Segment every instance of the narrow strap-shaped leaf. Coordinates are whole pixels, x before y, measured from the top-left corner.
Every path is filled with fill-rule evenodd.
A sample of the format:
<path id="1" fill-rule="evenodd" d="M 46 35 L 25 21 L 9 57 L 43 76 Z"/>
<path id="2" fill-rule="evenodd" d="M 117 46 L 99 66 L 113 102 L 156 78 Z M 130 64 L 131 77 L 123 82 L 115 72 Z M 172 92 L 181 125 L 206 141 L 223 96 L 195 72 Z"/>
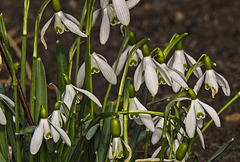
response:
<path id="1" fill-rule="evenodd" d="M 33 133 L 36 127 L 37 126 L 28 126 L 23 128 L 14 134 L 18 135 L 22 135 L 29 134 Z"/>
<path id="2" fill-rule="evenodd" d="M 39 119 L 40 107 L 41 106 L 45 107 L 46 108 L 46 112 L 48 112 L 47 93 L 47 89 L 46 76 L 44 67 L 42 62 L 40 58 L 37 59 L 36 72 L 36 84 L 35 89 L 36 87 L 36 92 L 35 94 L 38 101 L 38 102 L 35 103 L 35 124 L 37 123 Z"/>
<path id="3" fill-rule="evenodd" d="M 65 85 L 64 80 L 62 75 L 65 74 L 68 76 L 68 60 L 64 49 L 60 41 L 57 41 L 56 44 L 56 52 L 57 68 L 57 86 L 60 92 L 60 94 L 62 94 L 65 88 Z"/>
<path id="4" fill-rule="evenodd" d="M 6 162 L 6 160 L 0 151 L 0 161 L 2 162 Z"/>
<path id="5" fill-rule="evenodd" d="M 207 162 L 211 162 L 215 159 L 224 151 L 231 145 L 234 140 L 234 138 L 231 139 L 225 143 L 222 147 L 213 154 Z"/>
<path id="6" fill-rule="evenodd" d="M 112 118 L 113 117 L 109 117 L 104 119 L 103 126 L 101 131 L 101 135 L 97 151 L 97 158 L 99 162 L 104 162 L 106 159 L 108 151 L 108 148 L 110 144 L 111 136 L 111 129 L 110 122 Z M 108 108 L 107 112 L 114 112 L 114 104 L 112 103 L 110 103 Z"/>

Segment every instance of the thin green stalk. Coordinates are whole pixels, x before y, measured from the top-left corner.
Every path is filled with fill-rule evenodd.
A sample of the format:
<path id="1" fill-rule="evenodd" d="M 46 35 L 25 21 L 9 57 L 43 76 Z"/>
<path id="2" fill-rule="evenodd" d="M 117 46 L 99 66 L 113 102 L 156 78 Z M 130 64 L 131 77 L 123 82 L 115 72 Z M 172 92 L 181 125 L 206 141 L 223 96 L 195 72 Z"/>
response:
<path id="1" fill-rule="evenodd" d="M 86 90 L 89 90 L 87 91 L 92 92 L 92 84 L 91 67 L 91 50 L 90 37 L 92 22 L 93 7 L 95 0 L 87 0 L 87 10 L 86 27 L 86 34 L 88 37 L 86 38 L 85 45 L 85 78 Z M 94 115 L 93 107 L 93 103 L 91 99 L 87 98 L 86 101 L 85 110 L 84 114 L 86 115 L 90 114 L 89 119 L 92 119 Z"/>
<path id="2" fill-rule="evenodd" d="M 40 9 L 39 10 L 36 20 L 35 24 L 34 39 L 34 45 L 33 54 L 32 71 L 31 81 L 30 94 L 30 112 L 34 122 L 36 122 L 34 118 L 35 114 L 34 107 L 35 88 L 36 80 L 36 67 L 37 55 L 38 39 L 39 26 L 42 15 L 44 10 L 51 0 L 45 0 Z"/>
<path id="3" fill-rule="evenodd" d="M 76 68 L 75 73 L 75 86 L 77 82 L 77 76 L 79 67 L 80 53 L 80 47 L 81 37 L 79 37 L 77 43 L 77 48 L 78 46 L 76 56 L 76 61 L 75 70 Z M 87 8 L 87 3 L 85 2 L 81 18 L 80 23 L 79 29 L 82 31 L 83 26 L 85 17 L 86 16 Z"/>
<path id="4" fill-rule="evenodd" d="M 22 44 L 21 61 L 21 69 L 20 80 L 20 84 L 22 88 L 22 89 L 24 96 L 26 92 L 25 88 L 26 72 L 26 53 L 27 37 L 27 25 L 28 15 L 30 0 L 24 0 L 24 9 L 23 26 L 22 40 Z M 21 105 L 20 114 L 20 115 L 23 120 L 24 116 L 24 112 L 22 107 Z"/>

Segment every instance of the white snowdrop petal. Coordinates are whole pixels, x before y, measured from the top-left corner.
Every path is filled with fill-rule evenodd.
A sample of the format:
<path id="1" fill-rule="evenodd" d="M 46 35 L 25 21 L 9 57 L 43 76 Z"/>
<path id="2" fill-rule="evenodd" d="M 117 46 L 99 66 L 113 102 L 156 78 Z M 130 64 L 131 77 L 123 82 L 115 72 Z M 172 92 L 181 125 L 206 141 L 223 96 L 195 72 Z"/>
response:
<path id="1" fill-rule="evenodd" d="M 212 68 L 211 70 L 206 70 L 205 83 L 209 84 L 207 85 L 212 89 L 213 87 L 215 92 L 212 93 L 217 94 L 218 92 L 218 86 L 216 77 L 215 72 Z"/>
<path id="2" fill-rule="evenodd" d="M 203 135 L 200 129 L 197 127 L 197 132 L 201 142 L 203 149 L 205 149 L 205 145 Z"/>
<path id="3" fill-rule="evenodd" d="M 40 119 L 38 126 L 35 129 L 34 133 L 31 140 L 30 146 L 30 150 L 31 154 L 35 155 L 38 151 L 40 148 L 42 143 L 44 130 L 43 128 L 43 124 Z"/>
<path id="4" fill-rule="evenodd" d="M 83 84 L 84 84 L 85 76 L 85 62 L 84 62 L 79 69 L 77 75 L 77 80 L 76 85 L 78 88 L 82 88 Z"/>
<path id="5" fill-rule="evenodd" d="M 134 74 L 134 85 L 135 91 L 138 91 L 140 87 L 144 80 L 143 75 L 142 77 L 143 69 L 143 64 L 141 61 L 140 63 L 136 70 Z"/>
<path id="6" fill-rule="evenodd" d="M 161 146 L 157 148 L 152 155 L 151 158 L 155 158 L 157 156 L 161 149 Z"/>
<path id="7" fill-rule="evenodd" d="M 117 16 L 117 17 L 122 24 L 126 26 L 130 23 L 130 13 L 127 5 L 125 0 L 112 0 L 114 10 Z"/>
<path id="8" fill-rule="evenodd" d="M 80 31 L 79 27 L 74 23 L 65 17 L 63 13 L 60 11 L 57 13 L 60 18 L 66 27 L 72 32 L 82 37 L 87 37 L 87 35 Z"/>
<path id="9" fill-rule="evenodd" d="M 92 55 L 96 60 L 98 65 L 98 66 L 101 71 L 103 75 L 108 81 L 109 82 L 114 85 L 117 84 L 117 79 L 115 74 L 113 70 L 107 62 L 106 62 L 102 59 L 98 57 L 94 52 Z"/>
<path id="10" fill-rule="evenodd" d="M 171 75 L 169 75 L 167 70 L 168 68 L 164 62 L 164 64 L 160 64 L 156 61 L 154 59 L 154 62 L 160 74 L 169 86 L 173 85 L 172 84 L 172 82 L 170 76 Z"/>
<path id="11" fill-rule="evenodd" d="M 151 140 L 152 144 L 155 144 L 161 139 L 162 135 L 162 130 L 161 130 L 163 127 L 164 122 L 164 118 L 160 118 L 159 122 L 157 124 L 154 132 L 153 132 Z"/>
<path id="12" fill-rule="evenodd" d="M 69 110 L 70 110 L 72 103 L 76 93 L 72 86 L 73 85 L 68 84 L 70 85 L 66 85 L 64 93 L 62 95 L 62 100 L 67 106 Z"/>
<path id="13" fill-rule="evenodd" d="M 69 146 L 71 146 L 71 142 L 68 136 L 65 132 L 64 130 L 59 127 L 55 125 L 52 124 L 54 123 L 48 122 L 52 125 L 50 126 L 54 126 L 53 127 L 59 134 L 65 143 Z"/>
<path id="14" fill-rule="evenodd" d="M 78 26 L 80 26 L 80 24 L 78 20 L 74 17 L 71 15 L 67 13 L 63 13 L 65 17 L 66 17 Z"/>
<path id="15" fill-rule="evenodd" d="M 6 118 L 4 113 L 1 107 L 0 108 L 0 124 L 2 125 L 6 125 Z"/>
<path id="16" fill-rule="evenodd" d="M 102 9 L 106 8 L 109 3 L 109 0 L 100 0 L 100 5 Z"/>
<path id="17" fill-rule="evenodd" d="M 15 103 L 8 97 L 2 94 L 0 94 L 0 99 L 2 99 L 6 101 L 11 107 L 14 107 L 15 105 Z"/>
<path id="18" fill-rule="evenodd" d="M 100 102 L 95 95 L 94 95 L 88 91 L 83 89 L 78 88 L 74 86 L 72 87 L 74 88 L 78 91 L 84 94 L 97 104 L 99 107 L 103 107 L 102 106 Z"/>
<path id="19" fill-rule="evenodd" d="M 92 28 L 94 26 L 99 15 L 101 11 L 100 7 L 99 9 L 95 10 L 93 13 L 92 24 Z"/>
<path id="20" fill-rule="evenodd" d="M 103 11 L 103 15 L 101 24 L 100 29 L 100 42 L 101 44 L 105 44 L 107 41 L 109 37 L 110 33 L 110 22 L 109 20 L 107 8 L 106 7 Z"/>
<path id="21" fill-rule="evenodd" d="M 195 93 L 196 94 L 197 94 L 201 87 L 205 78 L 205 72 L 199 79 L 196 83 L 193 89 L 193 90 Z"/>
<path id="22" fill-rule="evenodd" d="M 220 127 L 221 125 L 220 119 L 216 111 L 210 106 L 197 99 L 197 100 L 203 107 L 211 117 L 212 118 L 214 122 L 217 127 Z"/>
<path id="23" fill-rule="evenodd" d="M 149 91 L 152 95 L 156 95 L 158 91 L 158 79 L 157 75 L 156 70 L 153 66 L 153 64 L 151 60 L 151 57 L 145 57 L 144 60 L 146 64 L 146 66 L 144 76 L 145 82 L 147 87 Z"/>
<path id="24" fill-rule="evenodd" d="M 222 76 L 216 72 L 215 71 L 216 78 L 218 83 L 221 87 L 223 91 L 226 96 L 230 96 L 230 87 L 226 79 Z"/>
<path id="25" fill-rule="evenodd" d="M 185 72 L 184 66 L 182 65 L 186 64 L 185 56 L 184 55 L 183 50 L 176 50 L 174 54 L 174 62 L 173 60 L 172 68 L 178 70 L 183 76 Z"/>
<path id="26" fill-rule="evenodd" d="M 134 121 L 139 125 L 144 125 L 144 123 L 142 122 L 141 118 L 134 118 Z"/>
<path id="27" fill-rule="evenodd" d="M 177 70 L 171 69 L 168 70 L 170 77 L 171 75 L 171 77 L 173 81 L 172 88 L 173 86 L 174 92 L 178 92 L 181 87 L 183 88 L 187 88 L 188 86 L 185 81 L 184 79 L 186 79 L 179 73 L 175 71 Z"/>
<path id="28" fill-rule="evenodd" d="M 46 49 L 47 49 L 47 45 L 44 38 L 45 33 L 49 26 L 54 16 L 52 16 L 43 27 L 41 31 L 41 41 L 43 44 L 45 48 Z"/>
<path id="29" fill-rule="evenodd" d="M 39 119 L 42 120 L 44 132 L 44 138 L 48 140 L 50 138 L 52 138 L 50 126 L 48 120 L 49 119 Z"/>
<path id="30" fill-rule="evenodd" d="M 185 55 L 188 63 L 191 67 L 192 66 L 197 62 L 194 60 L 195 59 L 191 57 L 191 56 L 184 52 Z M 203 75 L 202 71 L 200 67 L 196 67 L 193 72 L 198 79 Z"/>
<path id="31" fill-rule="evenodd" d="M 126 1 L 126 3 L 129 9 L 131 9 L 137 5 L 140 1 L 141 0 L 130 0 Z"/>
<path id="32" fill-rule="evenodd" d="M 124 66 L 127 59 L 127 56 L 129 55 L 127 55 L 129 51 L 130 46 L 127 46 L 127 47 L 120 56 L 119 60 L 116 70 L 115 74 L 116 72 L 116 76 L 118 76 L 122 70 Z M 116 62 L 115 62 L 112 67 L 114 69 Z"/>
<path id="33" fill-rule="evenodd" d="M 186 124 L 185 122 L 186 131 L 189 137 L 192 138 L 194 137 L 196 126 L 196 117 L 193 105 L 194 105 L 194 100 L 193 102 L 192 100 L 191 105 L 186 117 Z"/>
<path id="34" fill-rule="evenodd" d="M 50 119 L 50 120 L 52 124 L 57 126 L 60 127 L 60 124 L 58 118 L 59 120 L 58 115 L 59 117 L 58 111 L 53 111 L 52 115 Z M 55 143 L 58 142 L 58 141 L 60 137 L 59 133 L 55 130 L 53 126 L 52 125 L 50 126 L 53 139 L 53 140 Z"/>
<path id="35" fill-rule="evenodd" d="M 154 125 L 153 120 L 150 114 L 141 114 L 140 112 L 139 116 L 144 124 L 150 131 L 154 132 L 155 130 L 155 129 Z M 135 96 L 134 100 L 137 106 L 138 110 L 143 111 L 147 111 L 147 109 L 140 103 L 136 97 Z"/>

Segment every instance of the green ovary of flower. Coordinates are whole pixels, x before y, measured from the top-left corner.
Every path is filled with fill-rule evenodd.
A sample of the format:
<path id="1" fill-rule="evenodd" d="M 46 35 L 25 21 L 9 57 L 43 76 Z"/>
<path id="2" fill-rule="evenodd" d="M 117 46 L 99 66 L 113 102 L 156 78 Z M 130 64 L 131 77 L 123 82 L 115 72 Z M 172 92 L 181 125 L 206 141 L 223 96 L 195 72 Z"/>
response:
<path id="1" fill-rule="evenodd" d="M 61 11 L 61 5 L 59 0 L 51 0 L 51 6 L 54 12 L 57 12 Z"/>

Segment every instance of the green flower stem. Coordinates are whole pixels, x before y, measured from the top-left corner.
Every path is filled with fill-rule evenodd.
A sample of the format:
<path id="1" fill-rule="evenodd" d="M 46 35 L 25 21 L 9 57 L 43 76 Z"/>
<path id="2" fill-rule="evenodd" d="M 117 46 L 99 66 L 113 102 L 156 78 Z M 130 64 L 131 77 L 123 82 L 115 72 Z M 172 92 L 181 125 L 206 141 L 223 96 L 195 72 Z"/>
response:
<path id="1" fill-rule="evenodd" d="M 225 105 L 218 113 L 219 116 L 227 107 L 228 109 L 228 106 L 234 102 L 234 101 L 240 97 L 240 91 Z M 201 131 L 202 133 L 212 124 L 213 120 L 211 119 Z M 196 141 L 199 136 L 196 136 L 193 141 L 193 143 Z"/>
<path id="2" fill-rule="evenodd" d="M 86 90 L 92 93 L 92 84 L 91 67 L 91 50 L 90 37 L 92 22 L 93 7 L 95 0 L 87 0 L 87 6 L 86 29 L 86 34 L 88 37 L 86 38 L 85 45 L 85 78 Z M 85 111 L 84 114 L 86 115 L 90 114 L 89 119 L 92 119 L 94 115 L 93 107 L 93 103 L 91 99 L 87 98 L 85 107 Z"/>
<path id="3" fill-rule="evenodd" d="M 75 86 L 77 82 L 77 77 L 79 66 L 80 55 L 80 51 L 81 37 L 79 37 L 77 43 L 77 48 L 78 46 L 76 53 L 77 51 L 76 56 L 76 61 L 75 70 L 76 68 L 75 73 Z M 82 31 L 83 26 L 85 17 L 86 17 L 87 7 L 87 2 L 85 2 L 81 18 L 80 23 L 79 29 Z"/>
<path id="4" fill-rule="evenodd" d="M 25 88 L 26 68 L 26 53 L 27 31 L 27 21 L 29 8 L 30 0 L 25 0 L 24 3 L 24 9 L 23 26 L 22 41 L 21 64 L 21 70 L 20 81 L 23 92 L 24 96 L 25 94 L 25 90 L 26 92 Z M 24 116 L 24 112 L 22 107 L 21 105 L 20 114 L 20 115 L 23 120 Z"/>
<path id="5" fill-rule="evenodd" d="M 31 79 L 30 96 L 30 112 L 32 117 L 34 122 L 34 115 L 35 117 L 34 110 L 34 105 L 35 99 L 34 101 L 35 93 L 36 76 L 36 67 L 37 55 L 38 39 L 39 26 L 40 22 L 43 12 L 51 0 L 45 0 L 40 9 L 39 10 L 36 20 L 35 25 L 35 30 L 34 35 L 35 33 L 34 42 L 33 56 L 32 67 L 32 74 Z"/>

